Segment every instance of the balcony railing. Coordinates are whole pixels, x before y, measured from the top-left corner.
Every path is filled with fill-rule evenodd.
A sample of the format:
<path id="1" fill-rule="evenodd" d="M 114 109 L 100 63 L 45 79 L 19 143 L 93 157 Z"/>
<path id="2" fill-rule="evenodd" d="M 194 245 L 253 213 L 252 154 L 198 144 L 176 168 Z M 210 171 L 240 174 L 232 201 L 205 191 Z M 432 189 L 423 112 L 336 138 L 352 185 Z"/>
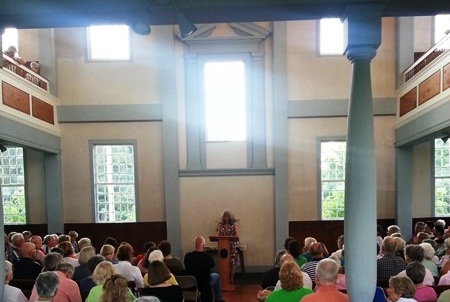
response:
<path id="1" fill-rule="evenodd" d="M 3 55 L 3 68 L 25 79 L 48 92 L 49 84 L 48 80 L 33 71 L 25 66 L 17 63 L 16 61 L 4 54 Z"/>

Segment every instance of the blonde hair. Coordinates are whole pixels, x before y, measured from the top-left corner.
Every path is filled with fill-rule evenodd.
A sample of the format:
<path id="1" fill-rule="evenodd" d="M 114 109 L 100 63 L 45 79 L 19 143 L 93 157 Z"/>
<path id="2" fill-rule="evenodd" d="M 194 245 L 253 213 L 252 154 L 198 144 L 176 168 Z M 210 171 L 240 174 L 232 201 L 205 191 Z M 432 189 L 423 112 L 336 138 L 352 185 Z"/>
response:
<path id="1" fill-rule="evenodd" d="M 97 285 L 101 285 L 104 284 L 106 279 L 110 277 L 114 274 L 116 273 L 116 271 L 112 263 L 108 261 L 103 261 L 98 264 L 94 270 L 92 279 Z"/>

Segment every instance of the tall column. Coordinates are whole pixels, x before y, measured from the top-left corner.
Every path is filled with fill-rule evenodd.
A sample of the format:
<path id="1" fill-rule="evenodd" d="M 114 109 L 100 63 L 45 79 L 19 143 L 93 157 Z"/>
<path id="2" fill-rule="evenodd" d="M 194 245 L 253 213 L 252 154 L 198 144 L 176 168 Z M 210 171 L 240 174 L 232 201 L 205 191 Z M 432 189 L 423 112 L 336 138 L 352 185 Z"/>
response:
<path id="1" fill-rule="evenodd" d="M 396 147 L 396 218 L 396 222 L 404 236 L 405 240 L 408 240 L 412 234 L 412 188 L 413 180 L 412 182 L 413 156 L 413 146 Z"/>
<path id="2" fill-rule="evenodd" d="M 5 245 L 4 238 L 3 234 L 1 234 L 0 239 L 0 250 L 3 252 L 0 252 L 0 264 L 4 264 L 5 259 L 4 248 Z M 4 231 L 3 200 L 2 195 L 0 190 L 0 221 L 0 229 Z M 4 282 L 0 282 L 0 297 L 3 301 L 4 283 Z M 2 36 L 4 33 L 4 28 L 0 27 L 0 49 L 2 46 Z M 4 269 L 0 269 L 0 280 L 5 280 L 5 271 Z M 0 184 L 2 180 L 0 174 Z M 2 65 L 0 65 L 0 68 L 2 68 Z M 3 58 L 2 61 L 3 63 Z"/>
<path id="3" fill-rule="evenodd" d="M 62 193 L 61 153 L 53 154 L 48 153 L 44 155 L 45 177 L 45 187 L 47 206 L 47 218 L 48 232 L 49 234 L 56 233 L 64 233 L 64 211 Z"/>
<path id="4" fill-rule="evenodd" d="M 352 76 L 348 119 L 345 188 L 345 219 L 344 224 L 347 291 L 351 301 L 366 302 L 372 302 L 376 285 L 376 218 L 376 177 L 374 147 L 374 131 L 370 61 L 375 57 L 377 49 L 381 42 L 381 16 L 379 7 L 369 6 L 357 6 L 348 8 L 343 25 L 346 31 L 347 43 L 345 52 L 352 65 Z"/>

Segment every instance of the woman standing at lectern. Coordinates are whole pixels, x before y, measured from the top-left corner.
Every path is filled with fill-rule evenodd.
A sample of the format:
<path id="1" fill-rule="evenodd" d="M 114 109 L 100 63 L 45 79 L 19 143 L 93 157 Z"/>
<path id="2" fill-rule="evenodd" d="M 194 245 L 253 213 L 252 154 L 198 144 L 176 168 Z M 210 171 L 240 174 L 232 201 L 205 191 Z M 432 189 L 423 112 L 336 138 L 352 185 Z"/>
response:
<path id="1" fill-rule="evenodd" d="M 238 226 L 235 218 L 233 214 L 229 210 L 225 210 L 222 214 L 220 220 L 218 224 L 218 236 L 239 236 L 238 231 Z M 239 242 L 235 242 L 231 242 L 230 251 L 230 263 L 229 261 L 230 269 L 230 284 L 234 284 L 234 279 L 235 267 L 241 263 L 239 258 L 238 251 Z"/>

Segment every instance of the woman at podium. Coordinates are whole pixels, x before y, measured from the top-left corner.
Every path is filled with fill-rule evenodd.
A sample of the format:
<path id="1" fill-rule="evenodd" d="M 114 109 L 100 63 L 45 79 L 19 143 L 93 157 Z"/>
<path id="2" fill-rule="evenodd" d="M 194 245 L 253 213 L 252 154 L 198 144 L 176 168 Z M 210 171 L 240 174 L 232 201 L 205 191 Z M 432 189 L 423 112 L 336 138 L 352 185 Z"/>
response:
<path id="1" fill-rule="evenodd" d="M 230 210 L 225 210 L 222 214 L 218 224 L 218 236 L 239 236 L 238 231 L 238 226 L 235 217 Z M 229 261 L 230 269 L 230 284 L 234 284 L 234 280 L 235 266 L 240 265 L 240 259 L 238 254 L 238 250 L 239 242 L 231 242 L 230 251 L 230 263 Z"/>

